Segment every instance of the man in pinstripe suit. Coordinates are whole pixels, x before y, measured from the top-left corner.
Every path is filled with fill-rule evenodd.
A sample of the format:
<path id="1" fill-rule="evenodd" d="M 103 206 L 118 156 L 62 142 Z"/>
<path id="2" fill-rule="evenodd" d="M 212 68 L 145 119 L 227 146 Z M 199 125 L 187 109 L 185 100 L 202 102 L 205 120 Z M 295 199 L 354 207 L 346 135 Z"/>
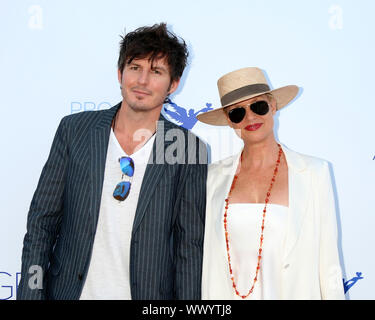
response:
<path id="1" fill-rule="evenodd" d="M 63 118 L 57 130 L 48 159 L 44 167 L 30 207 L 22 256 L 21 279 L 17 294 L 17 299 L 200 299 L 202 254 L 206 192 L 207 158 L 205 145 L 193 134 L 169 122 L 159 113 L 167 96 L 176 90 L 186 64 L 187 49 L 184 41 L 168 31 L 164 23 L 150 27 L 143 27 L 129 33 L 122 39 L 118 64 L 118 75 L 123 98 L 122 102 L 108 110 L 78 113 Z M 146 156 L 146 162 L 142 163 L 141 158 Z"/>

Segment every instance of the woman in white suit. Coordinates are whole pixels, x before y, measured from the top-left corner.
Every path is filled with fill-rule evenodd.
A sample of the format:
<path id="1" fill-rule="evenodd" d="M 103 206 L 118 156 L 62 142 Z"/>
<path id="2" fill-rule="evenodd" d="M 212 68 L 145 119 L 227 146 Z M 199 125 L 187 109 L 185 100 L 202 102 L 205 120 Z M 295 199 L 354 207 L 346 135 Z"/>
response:
<path id="1" fill-rule="evenodd" d="M 207 201 L 202 283 L 202 299 L 344 299 L 344 291 L 337 244 L 337 232 L 335 207 L 328 165 L 326 161 L 294 152 L 276 141 L 273 129 L 275 113 L 290 102 L 298 94 L 298 87 L 293 85 L 271 90 L 262 71 L 257 68 L 244 68 L 225 75 L 218 80 L 218 86 L 222 107 L 197 116 L 200 121 L 213 125 L 230 125 L 244 142 L 243 150 L 238 154 L 210 165 L 207 180 Z"/>

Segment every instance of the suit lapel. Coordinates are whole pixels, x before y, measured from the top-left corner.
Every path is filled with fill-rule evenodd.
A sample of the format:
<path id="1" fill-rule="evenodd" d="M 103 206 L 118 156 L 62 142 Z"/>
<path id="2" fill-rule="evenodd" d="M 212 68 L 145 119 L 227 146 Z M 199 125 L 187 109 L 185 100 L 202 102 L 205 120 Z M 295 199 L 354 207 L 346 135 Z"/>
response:
<path id="1" fill-rule="evenodd" d="M 91 187 L 91 209 L 90 211 L 93 215 L 93 220 L 94 234 L 96 229 L 99 214 L 105 168 L 109 137 L 112 120 L 122 103 L 119 104 L 107 110 L 103 111 L 96 125 L 91 129 L 90 138 L 90 165 Z"/>
<path id="2" fill-rule="evenodd" d="M 242 151 L 242 148 L 239 153 L 221 161 L 220 165 L 220 169 L 216 178 L 215 176 L 215 187 L 213 187 L 214 193 L 211 200 L 212 210 L 215 216 L 215 230 L 219 240 L 217 243 L 221 244 L 221 247 L 219 249 L 225 262 L 225 267 L 226 265 L 227 253 L 225 236 L 225 232 L 223 224 L 225 204 L 225 200 L 229 193 L 233 180 L 234 176 L 236 172 Z"/>
<path id="3" fill-rule="evenodd" d="M 289 149 L 282 145 L 282 148 L 285 155 L 288 167 L 288 181 L 289 203 L 287 227 L 284 254 L 284 259 L 287 258 L 293 249 L 299 237 L 305 215 L 309 206 L 310 197 L 311 193 L 308 189 L 310 185 L 310 176 L 303 159 L 299 154 Z M 224 206 L 224 200 L 227 196 L 238 165 L 240 153 L 225 160 L 220 164 L 221 168 L 219 175 L 215 180 L 215 193 L 212 197 L 212 212 L 218 212 L 215 215 L 215 228 L 218 239 L 221 246 L 219 250 L 222 252 L 222 256 L 227 260 L 225 237 L 223 225 Z"/>
<path id="4" fill-rule="evenodd" d="M 299 237 L 302 226 L 311 198 L 311 192 L 309 189 L 311 176 L 310 176 L 303 159 L 299 154 L 288 149 L 284 146 L 282 146 L 288 166 L 289 204 L 288 216 L 284 254 L 284 261 L 287 259 L 294 247 Z"/>
<path id="5" fill-rule="evenodd" d="M 165 161 L 165 152 L 167 148 L 173 141 L 165 141 L 165 136 L 167 131 L 176 127 L 172 123 L 168 121 L 161 115 L 160 116 L 157 127 L 157 129 L 152 151 L 145 172 L 141 187 L 133 225 L 132 234 L 136 232 L 145 214 L 146 209 L 156 190 L 160 180 L 163 175 L 167 165 Z"/>

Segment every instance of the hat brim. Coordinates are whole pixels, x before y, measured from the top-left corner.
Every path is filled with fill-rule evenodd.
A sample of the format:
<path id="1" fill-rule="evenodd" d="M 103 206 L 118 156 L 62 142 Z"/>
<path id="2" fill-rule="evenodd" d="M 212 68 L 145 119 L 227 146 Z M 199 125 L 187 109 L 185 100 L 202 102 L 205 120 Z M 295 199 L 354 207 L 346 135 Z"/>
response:
<path id="1" fill-rule="evenodd" d="M 299 89 L 299 87 L 295 85 L 289 85 L 276 89 L 262 92 L 255 94 L 244 96 L 221 107 L 198 115 L 197 118 L 200 121 L 207 124 L 219 126 L 229 125 L 224 111 L 224 108 L 243 101 L 262 95 L 267 93 L 271 93 L 277 102 L 277 111 L 285 106 L 297 96 Z"/>

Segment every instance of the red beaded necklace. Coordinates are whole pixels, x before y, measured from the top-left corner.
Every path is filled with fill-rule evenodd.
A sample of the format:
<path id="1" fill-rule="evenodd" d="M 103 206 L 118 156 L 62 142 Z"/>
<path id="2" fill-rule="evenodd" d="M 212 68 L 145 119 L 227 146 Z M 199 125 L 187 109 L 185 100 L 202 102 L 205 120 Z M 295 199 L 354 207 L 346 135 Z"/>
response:
<path id="1" fill-rule="evenodd" d="M 280 144 L 278 144 L 279 150 L 278 157 L 271 182 L 266 195 L 265 201 L 265 205 L 263 211 L 262 223 L 261 230 L 260 243 L 258 259 L 255 278 L 253 279 L 253 283 L 249 291 L 246 295 L 241 295 L 237 289 L 233 274 L 231 263 L 229 245 L 229 234 L 227 228 L 227 212 L 229 203 L 229 199 L 231 194 L 234 189 L 235 185 L 238 175 L 235 175 L 233 180 L 232 185 L 227 198 L 225 200 L 224 226 L 225 232 L 226 244 L 228 260 L 230 276 L 232 281 L 235 293 L 243 299 L 247 298 L 253 291 L 258 275 L 260 269 L 260 265 L 262 254 L 263 236 L 265 216 L 268 202 L 271 195 L 271 191 L 277 174 L 280 162 L 281 156 L 283 152 Z M 242 153 L 241 155 L 241 163 L 242 161 Z"/>

